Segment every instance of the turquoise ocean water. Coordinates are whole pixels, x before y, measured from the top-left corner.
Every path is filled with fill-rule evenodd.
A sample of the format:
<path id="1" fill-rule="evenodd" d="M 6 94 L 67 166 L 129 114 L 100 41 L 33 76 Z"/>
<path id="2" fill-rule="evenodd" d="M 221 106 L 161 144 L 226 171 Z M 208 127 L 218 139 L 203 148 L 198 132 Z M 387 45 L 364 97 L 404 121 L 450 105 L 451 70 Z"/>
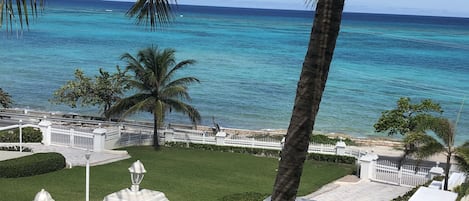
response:
<path id="1" fill-rule="evenodd" d="M 50 0 L 43 14 L 18 38 L 14 34 L 1 33 L 0 86 L 14 97 L 15 107 L 42 110 L 96 114 L 100 111 L 95 108 L 82 108 L 72 109 L 63 105 L 52 105 L 48 101 L 54 91 L 73 77 L 74 69 L 81 68 L 89 75 L 97 73 L 100 66 L 112 72 L 116 65 L 125 66 L 119 58 L 125 51 L 134 54 L 140 49 L 153 45 L 175 48 L 177 59 L 197 59 L 197 65 L 188 68 L 182 73 L 197 76 L 202 82 L 190 89 L 194 104 L 203 115 L 203 125 L 211 125 L 212 117 L 223 126 L 251 129 L 286 129 L 289 123 L 297 82 L 307 46 L 313 18 L 313 12 L 183 6 L 179 6 L 175 15 L 175 22 L 156 32 L 150 32 L 136 25 L 124 15 L 130 4 L 113 2 L 99 2 L 95 0 L 67 1 Z M 393 108 L 398 97 L 408 96 L 415 100 L 430 98 L 442 104 L 447 118 L 455 120 L 461 103 L 465 95 L 469 95 L 469 19 L 345 13 L 326 89 L 321 106 L 315 129 L 322 132 L 340 132 L 357 136 L 386 135 L 374 133 L 372 126 L 383 110 Z M 469 105 L 464 108 L 458 127 L 458 142 L 469 139 Z M 185 118 L 172 114 L 168 122 L 187 123 Z M 150 119 L 143 114 L 135 118 Z"/>

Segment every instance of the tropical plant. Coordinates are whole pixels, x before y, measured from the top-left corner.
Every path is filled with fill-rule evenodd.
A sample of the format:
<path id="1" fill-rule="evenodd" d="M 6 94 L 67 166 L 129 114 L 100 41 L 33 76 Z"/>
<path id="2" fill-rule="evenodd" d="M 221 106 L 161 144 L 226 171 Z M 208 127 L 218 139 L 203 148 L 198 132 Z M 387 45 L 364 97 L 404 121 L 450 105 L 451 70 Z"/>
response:
<path id="1" fill-rule="evenodd" d="M 9 108 L 11 106 L 12 102 L 11 96 L 1 88 L 0 89 L 0 106 L 4 108 Z"/>
<path id="2" fill-rule="evenodd" d="M 416 104 L 412 103 L 410 98 L 406 97 L 401 97 L 397 102 L 397 106 L 395 109 L 384 111 L 374 126 L 376 132 L 387 132 L 387 134 L 391 136 L 397 134 L 405 135 L 410 132 L 414 132 L 417 126 L 417 122 L 421 119 L 426 118 L 436 113 L 439 114 L 443 113 L 443 111 L 438 103 L 434 103 L 432 100 L 428 99 L 423 100 L 419 103 Z"/>
<path id="3" fill-rule="evenodd" d="M 92 77 L 87 77 L 82 70 L 78 69 L 75 70 L 75 80 L 68 81 L 66 84 L 54 92 L 53 97 L 50 102 L 57 104 L 66 104 L 73 108 L 77 107 L 78 103 L 81 106 L 94 106 L 98 105 L 103 108 L 103 113 L 105 114 L 113 104 L 119 100 L 124 93 L 129 87 L 126 81 L 129 77 L 126 75 L 126 71 L 122 71 L 119 66 L 116 66 L 117 73 L 111 74 L 101 68 L 99 70 L 99 75 Z"/>
<path id="4" fill-rule="evenodd" d="M 167 49 L 161 50 L 153 46 L 139 51 L 136 58 L 127 52 L 120 58 L 128 63 L 126 69 L 133 73 L 133 77 L 128 82 L 131 87 L 135 90 L 135 94 L 120 100 L 114 105 L 110 109 L 107 114 L 108 116 L 115 115 L 120 115 L 122 118 L 141 111 L 153 113 L 154 123 L 154 145 L 157 149 L 159 145 L 157 128 L 163 124 L 165 117 L 165 113 L 173 111 L 180 112 L 187 115 L 194 124 L 197 124 L 201 119 L 200 115 L 196 108 L 184 102 L 192 100 L 188 93 L 188 86 L 195 82 L 200 82 L 196 77 L 185 77 L 174 79 L 175 73 L 188 66 L 195 63 L 195 60 L 186 60 L 176 63 L 174 49 Z"/>
<path id="5" fill-rule="evenodd" d="M 318 0 L 308 48 L 303 65 L 297 90 L 295 102 L 289 127 L 287 131 L 285 144 L 283 148 L 272 195 L 272 201 L 291 201 L 295 200 L 309 144 L 310 135 L 314 127 L 315 119 L 318 112 L 322 96 L 325 86 L 340 27 L 344 2 L 344 0 Z"/>
<path id="6" fill-rule="evenodd" d="M 151 30 L 156 30 L 157 26 L 169 23 L 173 19 L 172 10 L 172 3 L 177 4 L 177 1 L 165 0 L 136 0 L 133 6 L 125 14 L 131 18 L 135 18 L 137 24 L 144 24 L 145 26 L 149 25 Z M 30 21 L 30 16 L 37 17 L 37 14 L 45 8 L 45 0 L 4 0 L 0 0 L 0 28 L 2 28 L 5 21 L 6 29 L 12 31 L 19 21 L 21 31 L 23 29 L 23 25 L 25 22 L 28 28 Z"/>
<path id="7" fill-rule="evenodd" d="M 439 117 L 432 117 L 428 118 L 422 119 L 417 122 L 416 132 L 411 132 L 407 134 L 403 140 L 405 144 L 413 144 L 413 149 L 409 150 L 409 154 L 420 160 L 427 158 L 438 153 L 445 153 L 446 157 L 445 173 L 444 190 L 448 190 L 448 185 L 449 171 L 451 164 L 451 158 L 455 155 L 459 155 L 458 160 L 461 164 L 467 164 L 467 160 L 465 159 L 468 148 L 469 142 L 466 142 L 460 149 L 456 148 L 454 144 L 455 136 L 455 127 L 448 119 Z M 425 132 L 427 131 L 432 131 L 433 135 Z"/>
<path id="8" fill-rule="evenodd" d="M 44 5 L 45 0 L 29 0 L 29 9 L 28 6 L 28 1 L 24 0 L 15 0 L 15 2 L 12 0 L 0 0 L 0 28 L 2 28 L 5 21 L 7 31 L 8 30 L 12 30 L 14 25 L 19 22 L 21 30 L 23 30 L 23 25 L 25 22 L 27 26 L 29 26 L 30 16 L 36 17 L 38 13 L 38 8 L 39 6 L 39 11 L 43 11 Z"/>
<path id="9" fill-rule="evenodd" d="M 170 1 L 172 0 L 137 0 L 133 6 L 127 11 L 126 15 L 131 18 L 136 17 L 136 24 L 143 24 L 147 27 L 149 25 L 151 30 L 156 30 L 158 24 L 163 25 L 170 23 L 173 17 L 171 1 L 177 4 L 176 0 Z"/>

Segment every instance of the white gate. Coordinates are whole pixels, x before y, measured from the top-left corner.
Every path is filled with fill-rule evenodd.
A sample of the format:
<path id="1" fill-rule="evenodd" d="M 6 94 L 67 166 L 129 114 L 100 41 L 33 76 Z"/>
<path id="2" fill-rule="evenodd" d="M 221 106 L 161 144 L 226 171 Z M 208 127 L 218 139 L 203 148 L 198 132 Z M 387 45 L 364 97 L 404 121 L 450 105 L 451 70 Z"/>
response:
<path id="1" fill-rule="evenodd" d="M 77 131 L 73 129 L 66 130 L 68 129 L 51 128 L 51 144 L 56 145 L 66 146 L 74 148 L 78 148 L 82 149 L 93 150 L 94 146 L 93 147 L 94 139 L 94 134 L 80 131 Z"/>
<path id="2" fill-rule="evenodd" d="M 373 176 L 371 180 L 374 181 L 392 184 L 398 185 L 402 186 L 413 187 L 426 183 L 429 179 L 429 168 L 415 166 L 413 165 L 403 165 L 400 170 L 397 164 L 386 160 L 378 160 L 376 163 L 374 170 L 375 170 Z"/>

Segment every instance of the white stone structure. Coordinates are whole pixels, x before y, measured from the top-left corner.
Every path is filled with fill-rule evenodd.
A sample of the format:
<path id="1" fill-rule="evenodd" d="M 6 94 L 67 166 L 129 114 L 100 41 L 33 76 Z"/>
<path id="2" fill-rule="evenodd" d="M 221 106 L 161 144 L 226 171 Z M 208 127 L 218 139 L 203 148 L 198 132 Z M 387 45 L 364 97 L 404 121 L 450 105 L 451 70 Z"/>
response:
<path id="1" fill-rule="evenodd" d="M 162 192 L 144 189 L 139 189 L 139 185 L 143 179 L 144 175 L 146 171 L 142 163 L 139 160 L 135 161 L 129 169 L 129 171 L 131 174 L 131 178 L 132 184 L 131 188 L 127 188 L 111 194 L 105 197 L 103 201 L 170 201 L 166 197 Z"/>
<path id="2" fill-rule="evenodd" d="M 37 193 L 33 201 L 54 201 L 54 200 L 48 192 L 43 189 L 41 191 Z"/>
<path id="3" fill-rule="evenodd" d="M 421 186 L 408 201 L 456 201 L 457 195 L 457 193 L 430 188 Z"/>

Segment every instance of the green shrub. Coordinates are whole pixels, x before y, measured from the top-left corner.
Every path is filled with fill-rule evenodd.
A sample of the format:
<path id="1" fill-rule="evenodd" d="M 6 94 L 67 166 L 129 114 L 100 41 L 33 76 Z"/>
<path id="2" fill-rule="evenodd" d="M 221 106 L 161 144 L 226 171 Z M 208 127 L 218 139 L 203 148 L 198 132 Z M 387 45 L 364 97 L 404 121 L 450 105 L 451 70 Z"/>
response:
<path id="1" fill-rule="evenodd" d="M 350 156 L 334 155 L 327 154 L 313 153 L 309 153 L 307 156 L 307 160 L 311 160 L 328 162 L 337 163 L 351 164 L 355 164 L 356 160 L 355 158 Z"/>
<path id="2" fill-rule="evenodd" d="M 268 194 L 265 194 L 253 192 L 247 192 L 243 193 L 238 193 L 225 196 L 217 200 L 220 201 L 261 201 L 268 197 Z"/>
<path id="3" fill-rule="evenodd" d="M 271 150 L 263 149 L 251 148 L 239 147 L 221 146 L 206 144 L 196 144 L 190 143 L 174 142 L 170 142 L 165 144 L 165 146 L 172 147 L 184 148 L 202 150 L 212 151 L 227 152 L 235 153 L 250 154 L 259 155 L 267 157 L 279 157 L 280 151 L 278 150 Z"/>
<path id="4" fill-rule="evenodd" d="M 469 183 L 464 183 L 459 186 L 457 186 L 454 190 L 454 192 L 458 193 L 457 201 L 461 200 L 464 196 L 468 195 L 469 191 Z"/>
<path id="5" fill-rule="evenodd" d="M 206 144 L 199 144 L 176 142 L 170 142 L 165 144 L 165 146 L 172 147 L 184 148 L 202 150 L 214 151 L 227 152 L 249 154 L 258 155 L 268 157 L 280 157 L 280 150 L 271 150 L 254 148 L 236 147 L 225 146 L 221 146 Z M 328 162 L 337 163 L 351 164 L 355 164 L 356 160 L 354 157 L 346 156 L 334 155 L 314 153 L 309 153 L 307 156 L 307 160 L 311 160 Z"/>
<path id="6" fill-rule="evenodd" d="M 59 170 L 63 169 L 66 165 L 64 156 L 58 153 L 39 153 L 19 158 L 2 161 L 0 161 L 0 177 L 7 178 L 11 178 L 24 177 L 42 174 Z"/>
<path id="7" fill-rule="evenodd" d="M 310 138 L 310 142 L 314 143 L 323 144 L 330 144 L 334 145 L 339 141 L 341 140 L 339 137 L 331 138 L 325 135 L 319 134 L 312 134 Z M 354 143 L 350 138 L 342 138 L 342 140 L 347 145 L 356 145 L 355 141 Z"/>
<path id="8" fill-rule="evenodd" d="M 42 140 L 42 133 L 39 129 L 30 127 L 24 127 L 26 128 L 22 128 L 22 142 L 41 142 Z M 0 131 L 0 142 L 19 142 L 19 130 L 18 128 L 10 130 Z"/>
<path id="9" fill-rule="evenodd" d="M 4 147 L 0 147 L 0 151 L 20 151 L 20 147 L 18 146 L 8 146 Z M 31 152 L 32 150 L 30 148 L 26 147 L 22 147 L 24 153 L 25 152 Z"/>

